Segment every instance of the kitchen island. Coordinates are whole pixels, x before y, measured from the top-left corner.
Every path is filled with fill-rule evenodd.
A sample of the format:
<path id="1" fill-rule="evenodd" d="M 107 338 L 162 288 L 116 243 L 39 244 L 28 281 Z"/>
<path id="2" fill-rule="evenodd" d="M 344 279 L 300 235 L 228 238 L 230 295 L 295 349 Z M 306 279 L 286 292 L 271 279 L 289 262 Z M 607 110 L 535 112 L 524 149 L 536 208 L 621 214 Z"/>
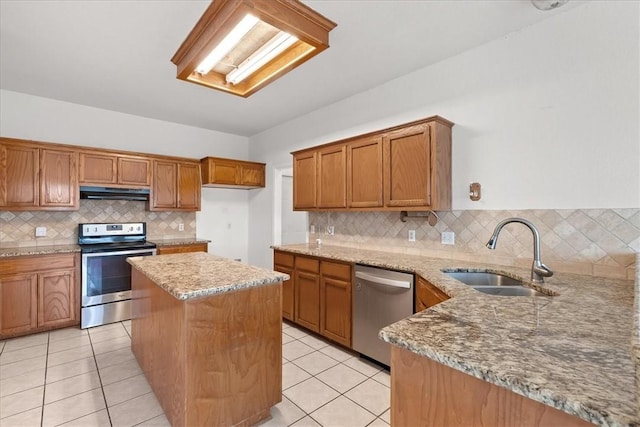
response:
<path id="1" fill-rule="evenodd" d="M 147 257 L 136 257 L 127 259 L 132 266 L 132 350 L 171 424 L 178 426 L 251 425 L 269 416 L 270 408 L 281 400 L 282 338 L 281 327 L 281 282 L 288 279 L 287 275 L 251 266 L 202 252 Z"/>

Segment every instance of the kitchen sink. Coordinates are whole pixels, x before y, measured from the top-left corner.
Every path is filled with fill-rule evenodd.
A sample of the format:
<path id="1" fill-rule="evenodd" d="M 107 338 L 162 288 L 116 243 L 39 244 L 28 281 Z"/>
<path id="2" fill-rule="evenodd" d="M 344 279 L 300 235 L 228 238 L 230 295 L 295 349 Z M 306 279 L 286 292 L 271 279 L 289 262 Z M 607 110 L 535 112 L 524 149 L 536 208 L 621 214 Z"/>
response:
<path id="1" fill-rule="evenodd" d="M 525 286 L 522 280 L 517 279 L 497 273 L 477 271 L 447 271 L 442 271 L 449 276 L 465 284 L 482 293 L 500 296 L 551 296 L 546 294 Z"/>

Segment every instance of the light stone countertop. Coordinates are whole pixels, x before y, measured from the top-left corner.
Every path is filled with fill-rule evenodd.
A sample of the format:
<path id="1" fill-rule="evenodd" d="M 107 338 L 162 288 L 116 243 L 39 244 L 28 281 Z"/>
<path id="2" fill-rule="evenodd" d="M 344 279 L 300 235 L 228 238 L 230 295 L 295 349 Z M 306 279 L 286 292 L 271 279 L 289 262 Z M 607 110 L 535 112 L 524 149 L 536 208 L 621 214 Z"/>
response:
<path id="1" fill-rule="evenodd" d="M 0 258 L 7 257 L 11 257 L 35 255 L 42 255 L 66 253 L 71 253 L 80 252 L 81 250 L 80 246 L 75 244 L 70 244 L 66 245 L 48 245 L 36 246 L 22 247 L 0 248 Z"/>
<path id="2" fill-rule="evenodd" d="M 288 275 L 261 268 L 202 252 L 195 253 L 171 254 L 155 257 L 137 257 L 127 258 L 128 262 L 154 282 L 177 299 L 184 300 L 235 291 L 248 288 L 278 283 L 289 279 Z"/>
<path id="3" fill-rule="evenodd" d="M 148 241 L 157 245 L 158 246 L 168 246 L 187 245 L 194 244 L 207 243 L 211 242 L 210 240 L 195 238 L 197 237 L 191 238 L 149 238 Z"/>
<path id="4" fill-rule="evenodd" d="M 501 266 L 336 246 L 315 247 L 304 244 L 273 247 L 279 250 L 411 272 L 415 272 L 453 298 L 382 329 L 379 336 L 384 340 L 483 380 L 503 387 L 601 426 L 640 426 L 640 375 L 636 367 L 640 368 L 638 330 L 638 306 L 634 307 L 634 299 L 640 297 L 638 278 L 635 288 L 633 281 L 560 273 L 544 280 L 543 289 L 558 294 L 552 297 L 506 297 L 483 294 L 444 274 L 441 270 L 489 270 L 529 281 L 530 269 Z"/>

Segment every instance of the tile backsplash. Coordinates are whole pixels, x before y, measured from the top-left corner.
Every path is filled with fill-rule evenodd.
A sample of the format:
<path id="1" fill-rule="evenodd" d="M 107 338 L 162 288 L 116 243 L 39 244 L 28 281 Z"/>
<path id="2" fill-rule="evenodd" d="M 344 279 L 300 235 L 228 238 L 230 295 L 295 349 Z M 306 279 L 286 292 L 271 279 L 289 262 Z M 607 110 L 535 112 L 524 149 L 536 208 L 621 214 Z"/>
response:
<path id="1" fill-rule="evenodd" d="M 310 212 L 309 225 L 315 225 L 317 233 L 308 235 L 310 243 L 320 237 L 327 244 L 386 250 L 445 258 L 527 267 L 531 265 L 533 254 L 533 243 L 531 230 L 521 224 L 509 224 L 501 231 L 495 251 L 488 250 L 485 245 L 498 222 L 509 217 L 523 217 L 534 223 L 540 232 L 542 261 L 556 271 L 620 278 L 635 279 L 635 265 L 636 253 L 640 252 L 640 209 L 564 209 L 556 210 L 473 210 L 438 212 L 439 220 L 435 226 L 430 226 L 425 219 L 407 218 L 405 222 L 400 221 L 400 212 Z M 455 231 L 455 245 L 440 244 L 442 231 Z M 408 230 L 416 230 L 416 242 L 408 242 Z M 335 235 L 326 235 L 326 226 L 334 226 Z"/>
<path id="2" fill-rule="evenodd" d="M 99 200 L 84 200 L 80 200 L 80 209 L 76 211 L 0 211 L 0 248 L 62 244 L 72 244 L 77 242 L 77 231 L 79 223 L 97 222 L 147 222 L 147 235 L 150 240 L 154 238 L 192 238 L 196 236 L 196 217 L 195 212 L 152 212 L 145 210 L 145 201 Z M 35 227 L 47 227 L 47 237 L 35 237 Z M 179 224 L 184 224 L 184 231 L 178 231 Z"/>

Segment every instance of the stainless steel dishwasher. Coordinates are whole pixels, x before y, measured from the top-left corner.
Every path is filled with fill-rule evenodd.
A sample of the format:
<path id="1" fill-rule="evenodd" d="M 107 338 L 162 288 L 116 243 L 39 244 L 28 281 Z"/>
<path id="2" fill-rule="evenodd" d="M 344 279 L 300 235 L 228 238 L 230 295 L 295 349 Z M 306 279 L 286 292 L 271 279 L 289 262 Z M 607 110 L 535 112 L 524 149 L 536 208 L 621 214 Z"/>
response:
<path id="1" fill-rule="evenodd" d="M 360 265 L 356 265 L 353 305 L 354 320 L 353 325 L 353 348 L 360 353 L 390 367 L 390 345 L 377 337 L 380 329 L 413 314 L 414 282 L 413 274 Z"/>

